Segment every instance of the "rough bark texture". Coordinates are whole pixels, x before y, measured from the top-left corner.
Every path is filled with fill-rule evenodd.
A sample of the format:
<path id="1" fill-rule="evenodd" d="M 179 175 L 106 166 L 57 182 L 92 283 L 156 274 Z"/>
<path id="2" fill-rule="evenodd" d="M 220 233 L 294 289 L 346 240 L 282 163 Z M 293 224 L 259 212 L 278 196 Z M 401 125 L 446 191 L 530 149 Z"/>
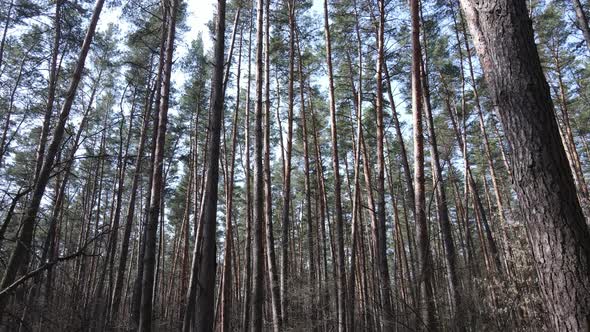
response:
<path id="1" fill-rule="evenodd" d="M 532 23 L 528 16 L 524 0 L 509 1 L 479 2 L 472 0 L 460 0 L 494 101 L 498 109 L 511 150 L 512 172 L 521 210 L 525 218 L 541 287 L 547 309 L 552 317 L 553 329 L 561 331 L 586 331 L 590 329 L 590 235 L 577 196 L 572 174 L 560 139 L 549 88 L 543 73 L 533 36 Z"/>

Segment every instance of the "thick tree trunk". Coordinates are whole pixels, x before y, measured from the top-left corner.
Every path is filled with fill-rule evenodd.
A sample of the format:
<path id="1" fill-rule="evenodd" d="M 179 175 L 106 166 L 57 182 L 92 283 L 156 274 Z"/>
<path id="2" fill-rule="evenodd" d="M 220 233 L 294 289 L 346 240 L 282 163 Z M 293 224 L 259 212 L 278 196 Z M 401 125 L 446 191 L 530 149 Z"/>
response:
<path id="1" fill-rule="evenodd" d="M 147 184 L 147 191 L 145 199 L 146 203 L 142 209 L 143 215 L 139 218 L 140 222 L 140 231 L 138 256 L 136 261 L 137 267 L 134 280 L 131 302 L 131 317 L 135 328 L 139 327 L 139 321 L 141 301 L 143 271 L 144 267 L 143 262 L 145 255 L 145 233 L 147 229 L 146 225 L 149 212 L 151 197 L 151 189 L 153 181 L 153 177 L 149 176 Z M 166 26 L 168 11 L 163 11 L 162 16 L 163 16 L 161 30 L 158 63 L 155 85 L 154 100 L 155 110 L 152 121 L 152 128 L 149 169 L 147 171 L 148 174 L 153 174 L 153 170 L 155 166 L 155 150 L 158 132 L 159 117 L 160 117 L 159 107 L 161 99 L 164 64 L 165 56 L 165 47 L 167 31 Z"/>
<path id="2" fill-rule="evenodd" d="M 564 331 L 587 331 L 590 327 L 590 235 L 578 200 L 572 175 L 559 134 L 548 85 L 544 77 L 534 39 L 531 21 L 528 17 L 525 0 L 510 1 L 502 0 L 491 3 L 476 2 L 472 0 L 461 0 L 462 5 L 493 100 L 498 109 L 511 149 L 514 181 L 521 208 L 526 224 L 547 311 L 551 313 L 553 329 Z"/>

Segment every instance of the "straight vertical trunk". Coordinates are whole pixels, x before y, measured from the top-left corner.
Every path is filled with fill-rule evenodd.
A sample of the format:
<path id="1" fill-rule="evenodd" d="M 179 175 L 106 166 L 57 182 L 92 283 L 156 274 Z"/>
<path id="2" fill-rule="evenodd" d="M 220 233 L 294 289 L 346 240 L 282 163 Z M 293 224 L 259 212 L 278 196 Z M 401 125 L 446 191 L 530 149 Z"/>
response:
<path id="1" fill-rule="evenodd" d="M 163 189 L 165 185 L 163 179 L 163 168 L 166 132 L 169 102 L 170 84 L 171 73 L 174 49 L 174 43 L 176 23 L 176 18 L 179 0 L 171 0 L 167 4 L 168 8 L 164 9 L 169 11 L 167 18 L 167 28 L 161 89 L 161 97 L 159 105 L 159 118 L 156 143 L 154 156 L 154 167 L 152 177 L 151 196 L 149 204 L 150 205 L 145 235 L 145 255 L 143 258 L 143 265 L 142 288 L 139 325 L 139 331 L 150 332 L 152 327 L 153 299 L 154 295 L 153 291 L 155 278 L 156 248 L 156 239 L 158 223 L 161 209 L 161 200 Z"/>
<path id="2" fill-rule="evenodd" d="M 232 268 L 233 228 L 232 224 L 233 214 L 234 168 L 235 170 L 235 157 L 236 153 L 240 98 L 241 59 L 242 51 L 242 34 L 240 33 L 237 67 L 236 89 L 237 93 L 232 130 L 232 145 L 230 154 L 230 160 L 226 162 L 226 166 L 229 170 L 225 180 L 226 188 L 226 209 L 225 242 L 223 265 L 222 284 L 221 307 L 220 323 L 222 332 L 230 331 L 231 327 L 231 302 L 232 298 L 231 291 L 233 283 Z M 229 73 L 229 66 L 227 71 Z"/>
<path id="3" fill-rule="evenodd" d="M 412 107 L 414 126 L 414 180 L 415 202 L 416 240 L 418 271 L 417 281 L 419 286 L 420 302 L 420 326 L 432 331 L 437 330 L 432 285 L 432 261 L 430 249 L 426 211 L 424 165 L 424 143 L 422 123 L 423 100 L 421 84 L 421 62 L 420 29 L 419 0 L 410 0 L 410 6 L 412 25 Z"/>
<path id="4" fill-rule="evenodd" d="M 280 295 L 279 282 L 277 272 L 273 230 L 272 209 L 272 186 L 271 182 L 270 145 L 271 110 L 270 99 L 270 0 L 265 3 L 265 67 L 265 102 L 264 125 L 264 171 L 265 193 L 265 206 L 266 256 L 267 260 L 269 285 L 271 296 L 271 308 L 273 320 L 273 331 L 277 332 L 281 331 L 282 325 L 282 315 L 280 303 Z"/>
<path id="5" fill-rule="evenodd" d="M 430 139 L 430 146 L 433 183 L 438 217 L 444 250 L 448 284 L 451 302 L 451 320 L 455 329 L 464 330 L 462 311 L 462 299 L 459 290 L 459 282 L 457 274 L 456 259 L 456 252 L 452 232 L 451 224 L 449 216 L 445 186 L 439 154 L 430 99 L 430 92 L 426 68 L 426 64 L 422 61 L 422 82 L 425 116 Z"/>
<path id="6" fill-rule="evenodd" d="M 256 69 L 256 95 L 255 118 L 255 146 L 254 169 L 254 198 L 253 229 L 252 271 L 253 279 L 250 303 L 252 317 L 251 321 L 250 330 L 254 332 L 262 331 L 263 323 L 262 311 L 264 298 L 263 293 L 264 255 L 263 240 L 263 229 L 265 217 L 264 210 L 263 158 L 262 154 L 263 146 L 262 120 L 263 114 L 263 31 L 263 18 L 264 0 L 258 0 L 257 6 Z"/>
<path id="7" fill-rule="evenodd" d="M 198 279 L 192 278 L 191 282 L 197 282 L 195 327 L 196 331 L 212 331 L 214 322 L 214 293 L 217 269 L 216 254 L 216 226 L 218 191 L 220 143 L 221 126 L 223 119 L 224 96 L 223 89 L 223 81 L 225 34 L 225 0 L 218 0 L 216 31 L 216 39 L 214 51 L 215 63 L 212 80 L 212 103 L 209 127 L 210 140 L 208 147 L 208 160 L 203 211 L 200 222 L 203 231 L 202 254 L 192 258 L 198 261 Z"/>
<path id="8" fill-rule="evenodd" d="M 381 315 L 381 323 L 385 331 L 389 331 L 393 329 L 393 325 L 390 320 L 393 315 L 393 311 L 391 300 L 390 278 L 387 255 L 386 240 L 386 217 L 385 194 L 385 177 L 384 136 L 383 93 L 382 70 L 384 63 L 384 40 L 385 18 L 385 5 L 384 0 L 378 0 L 379 16 L 377 38 L 377 69 L 376 86 L 377 148 L 377 174 L 376 235 L 376 260 L 379 273 L 379 284 L 382 310 Z"/>
<path id="9" fill-rule="evenodd" d="M 289 0 L 286 4 L 288 8 L 289 32 L 289 63 L 288 86 L 288 109 L 287 130 L 286 145 L 284 153 L 285 157 L 285 163 L 283 189 L 282 197 L 283 203 L 281 220 L 282 224 L 281 251 L 281 269 L 280 286 L 281 294 L 280 299 L 283 324 L 288 325 L 288 303 L 287 298 L 291 295 L 287 295 L 289 284 L 289 261 L 288 257 L 291 198 L 291 171 L 293 128 L 294 90 L 295 34 L 295 1 Z"/>
<path id="10" fill-rule="evenodd" d="M 346 330 L 346 316 L 347 314 L 345 305 L 346 299 L 346 293 L 345 288 L 346 282 L 345 267 L 344 246 L 343 223 L 343 218 L 341 198 L 341 189 L 340 170 L 338 151 L 338 136 L 336 124 L 336 108 L 334 90 L 333 67 L 332 63 L 331 44 L 328 5 L 328 0 L 324 0 L 324 24 L 326 48 L 326 58 L 328 70 L 329 91 L 330 124 L 331 130 L 332 152 L 332 160 L 334 175 L 334 187 L 335 233 L 336 245 L 335 252 L 337 303 L 337 330 L 341 332 Z"/>
<path id="11" fill-rule="evenodd" d="M 133 220 L 135 217 L 135 210 L 140 177 L 141 177 L 142 164 L 149 123 L 149 118 L 151 113 L 154 94 L 157 85 L 156 83 L 146 99 L 145 108 L 137 153 L 131 187 L 127 213 L 125 217 L 125 223 L 116 277 L 111 300 L 111 319 L 115 321 L 118 314 L 118 310 L 121 300 L 121 292 L 123 287 L 124 273 L 127 262 Z"/>

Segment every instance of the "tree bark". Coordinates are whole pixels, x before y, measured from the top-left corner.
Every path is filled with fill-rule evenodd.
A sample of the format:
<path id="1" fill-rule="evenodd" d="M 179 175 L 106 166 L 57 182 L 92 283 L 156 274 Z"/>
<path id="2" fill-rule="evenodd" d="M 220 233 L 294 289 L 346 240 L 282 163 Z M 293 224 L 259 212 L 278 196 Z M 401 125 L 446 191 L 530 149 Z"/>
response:
<path id="1" fill-rule="evenodd" d="M 559 134 L 548 84 L 543 73 L 535 43 L 531 21 L 528 17 L 525 0 L 510 1 L 502 0 L 491 3 L 478 3 L 472 0 L 460 0 L 462 5 L 493 100 L 498 109 L 511 150 L 512 171 L 522 213 L 525 219 L 541 289 L 554 329 L 562 331 L 584 331 L 590 328 L 590 236 L 576 192 L 574 181 Z"/>

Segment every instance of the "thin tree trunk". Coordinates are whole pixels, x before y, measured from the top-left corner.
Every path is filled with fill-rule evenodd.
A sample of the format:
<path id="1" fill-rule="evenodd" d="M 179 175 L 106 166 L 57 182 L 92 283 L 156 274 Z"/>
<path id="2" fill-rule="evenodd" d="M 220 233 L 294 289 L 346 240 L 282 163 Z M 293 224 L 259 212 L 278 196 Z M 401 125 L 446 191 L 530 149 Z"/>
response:
<path id="1" fill-rule="evenodd" d="M 250 299 L 252 283 L 252 228 L 252 206 L 251 183 L 250 143 L 250 124 L 251 102 L 251 80 L 252 34 L 254 27 L 254 1 L 251 2 L 248 48 L 248 61 L 245 118 L 245 156 L 244 161 L 245 165 L 246 197 L 246 228 L 245 251 L 244 278 L 244 290 L 242 320 L 242 330 L 248 331 L 250 324 L 251 317 L 250 304 Z"/>
<path id="2" fill-rule="evenodd" d="M 391 301 L 390 277 L 387 257 L 386 236 L 386 217 L 385 194 L 385 172 L 384 137 L 383 92 L 382 69 L 384 65 L 384 52 L 385 8 L 385 4 L 384 0 L 378 0 L 379 14 L 377 40 L 377 45 L 376 94 L 377 140 L 377 184 L 376 225 L 375 248 L 376 260 L 379 273 L 378 282 L 377 286 L 380 288 L 381 302 L 381 323 L 385 331 L 393 331 L 393 310 Z M 371 190 L 370 186 L 367 190 Z"/>
<path id="3" fill-rule="evenodd" d="M 420 29 L 419 0 L 410 0 L 410 11 L 412 22 L 412 107 L 414 126 L 414 182 L 415 200 L 416 240 L 418 271 L 418 276 L 417 281 L 419 286 L 420 296 L 420 325 L 429 330 L 433 331 L 437 330 L 436 315 L 434 306 L 434 302 L 432 286 L 432 258 L 430 250 L 426 212 L 425 187 L 424 164 L 424 142 L 422 124 L 422 115 L 423 107 L 422 102 L 421 73 L 421 63 L 422 59 L 420 41 Z"/>
<path id="4" fill-rule="evenodd" d="M 270 0 L 265 3 L 265 64 L 265 102 L 264 125 L 264 167 L 265 197 L 265 208 L 266 254 L 268 269 L 269 286 L 271 295 L 271 308 L 273 320 L 273 332 L 279 332 L 282 328 L 282 315 L 280 303 L 280 292 L 278 276 L 277 272 L 273 230 L 272 209 L 272 194 L 271 175 L 270 152 L 271 148 L 270 143 L 271 111 L 270 98 Z"/>
<path id="5" fill-rule="evenodd" d="M 226 198 L 226 213 L 225 238 L 224 242 L 225 246 L 224 251 L 222 282 L 221 308 L 220 323 L 220 331 L 226 332 L 231 330 L 231 299 L 232 301 L 231 291 L 233 283 L 232 276 L 232 264 L 233 232 L 232 220 L 233 214 L 233 202 L 234 180 L 235 159 L 237 142 L 238 123 L 240 106 L 240 89 L 241 67 L 242 43 L 242 35 L 240 32 L 238 60 L 237 63 L 236 94 L 236 102 L 232 130 L 232 145 L 230 155 L 230 160 L 226 162 L 226 167 L 230 170 L 225 174 Z"/>
<path id="6" fill-rule="evenodd" d="M 281 249 L 280 295 L 282 319 L 284 325 L 288 327 L 288 303 L 287 298 L 291 296 L 288 292 L 289 284 L 289 258 L 288 260 L 289 237 L 291 198 L 291 171 L 293 128 L 294 90 L 295 52 L 295 1 L 290 0 L 285 3 L 288 9 L 289 33 L 289 63 L 288 86 L 288 97 L 287 101 L 288 107 L 287 130 L 286 145 L 284 153 L 285 157 L 282 199 L 283 203 L 281 220 L 282 226 Z"/>
<path id="7" fill-rule="evenodd" d="M 427 128 L 429 132 L 433 185 L 435 192 L 435 198 L 437 209 L 442 241 L 444 247 L 445 259 L 447 274 L 447 282 L 449 289 L 449 295 L 451 302 L 451 316 L 452 328 L 463 331 L 465 330 L 462 312 L 462 299 L 459 286 L 456 263 L 456 254 L 447 204 L 447 199 L 444 182 L 442 168 L 439 155 L 432 111 L 426 61 L 422 61 L 421 66 L 421 72 L 424 106 Z"/>
<path id="8" fill-rule="evenodd" d="M 10 2 L 7 13 L 6 20 L 3 31 L 2 35 L 2 39 L 0 41 L 0 69 L 3 63 L 3 58 L 6 40 L 7 33 L 10 25 L 12 11 L 14 7 L 14 1 L 16 0 L 10 0 Z M 1 74 L 4 71 L 0 71 L 0 76 Z"/>
<path id="9" fill-rule="evenodd" d="M 165 10 L 169 11 L 167 16 L 166 33 L 166 39 L 164 57 L 164 65 L 162 74 L 161 93 L 161 97 L 159 105 L 159 117 L 156 144 L 154 154 L 154 167 L 152 177 L 151 196 L 149 204 L 150 205 L 145 235 L 145 255 L 143 258 L 143 268 L 141 302 L 139 321 L 139 331 L 150 332 L 152 327 L 153 299 L 154 295 L 153 290 L 155 278 L 156 248 L 156 241 L 158 222 L 160 216 L 161 206 L 161 198 L 163 191 L 165 185 L 163 181 L 163 169 L 165 142 L 168 112 L 170 87 L 170 81 L 174 49 L 174 43 L 176 23 L 176 18 L 179 0 L 171 0 L 167 4 Z"/>
<path id="10" fill-rule="evenodd" d="M 256 95 L 255 118 L 255 143 L 254 166 L 254 200 L 253 221 L 252 280 L 252 287 L 250 307 L 252 317 L 250 326 L 250 330 L 254 332 L 262 331 L 263 323 L 263 302 L 264 298 L 263 289 L 264 285 L 263 281 L 264 269 L 264 249 L 263 244 L 264 240 L 263 229 L 265 223 L 264 204 L 263 159 L 262 153 L 264 142 L 262 128 L 263 106 L 263 35 L 263 22 L 264 0 L 258 0 L 257 7 L 256 68 Z"/>
<path id="11" fill-rule="evenodd" d="M 299 34 L 297 33 L 298 68 L 300 97 L 300 111 L 302 130 L 303 156 L 304 164 L 305 217 L 307 224 L 307 235 L 309 262 L 309 277 L 308 282 L 311 288 L 311 309 L 310 316 L 313 331 L 317 331 L 317 309 L 318 299 L 316 295 L 318 286 L 316 282 L 316 267 L 315 256 L 316 248 L 314 242 L 314 232 L 311 197 L 311 187 L 309 149 L 307 118 L 305 104 L 305 99 L 304 95 L 305 87 L 303 68 L 303 60 L 300 45 Z"/>
<path id="12" fill-rule="evenodd" d="M 41 169 L 49 132 L 51 119 L 53 112 L 53 107 L 55 98 L 58 75 L 58 61 L 59 47 L 61 36 L 61 12 L 62 0 L 57 0 L 55 9 L 54 28 L 55 30 L 50 67 L 48 93 L 47 101 L 39 144 L 37 150 L 35 169 L 35 178 L 36 180 Z"/>
<path id="13" fill-rule="evenodd" d="M 142 164 L 146 142 L 150 115 L 152 111 L 153 100 L 155 91 L 158 87 L 157 79 L 153 87 L 149 93 L 145 103 L 145 110 L 143 115 L 143 119 L 135 163 L 134 173 L 130 190 L 130 195 L 127 213 L 125 219 L 125 223 L 116 277 L 111 300 L 111 320 L 116 321 L 121 300 L 121 292 L 123 285 L 125 268 L 127 263 L 130 239 L 135 212 L 139 181 L 142 174 Z"/>
<path id="14" fill-rule="evenodd" d="M 336 124 L 336 104 L 334 90 L 334 86 L 331 43 L 328 6 L 328 0 L 324 0 L 324 24 L 326 47 L 326 58 L 328 70 L 329 91 L 330 124 L 331 130 L 332 152 L 332 160 L 334 175 L 334 195 L 336 252 L 335 256 L 336 260 L 335 264 L 336 268 L 337 312 L 337 331 L 342 332 L 346 330 L 346 317 L 348 313 L 345 305 L 346 299 L 346 292 L 345 288 L 346 282 L 344 249 L 343 218 L 341 196 L 341 189 L 340 170 L 338 150 L 338 136 Z"/>

